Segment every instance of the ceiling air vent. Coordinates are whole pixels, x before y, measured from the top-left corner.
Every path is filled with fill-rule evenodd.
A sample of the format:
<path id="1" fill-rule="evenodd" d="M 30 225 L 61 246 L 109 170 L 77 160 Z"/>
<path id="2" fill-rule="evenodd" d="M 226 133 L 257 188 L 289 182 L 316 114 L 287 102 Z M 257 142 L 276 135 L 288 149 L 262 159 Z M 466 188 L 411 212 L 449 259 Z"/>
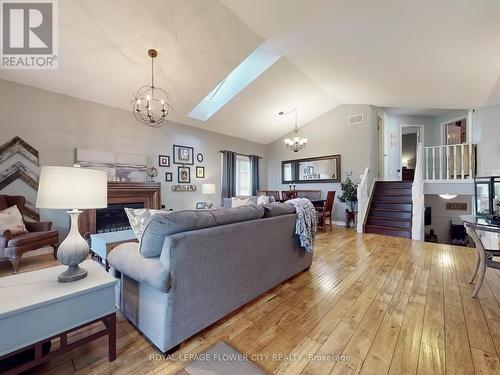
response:
<path id="1" fill-rule="evenodd" d="M 354 114 L 356 115 L 352 115 L 348 116 L 348 125 L 353 125 L 360 124 L 364 123 L 364 114 Z"/>

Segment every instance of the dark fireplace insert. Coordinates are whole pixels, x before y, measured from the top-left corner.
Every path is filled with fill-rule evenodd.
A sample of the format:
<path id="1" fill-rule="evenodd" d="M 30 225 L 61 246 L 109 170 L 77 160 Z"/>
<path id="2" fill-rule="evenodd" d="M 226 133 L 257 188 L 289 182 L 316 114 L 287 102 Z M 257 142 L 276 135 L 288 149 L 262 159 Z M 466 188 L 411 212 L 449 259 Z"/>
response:
<path id="1" fill-rule="evenodd" d="M 101 233 L 125 230 L 131 229 L 128 218 L 124 209 L 127 208 L 144 208 L 144 203 L 121 203 L 117 204 L 108 204 L 108 208 L 98 209 L 96 211 L 96 232 Z"/>

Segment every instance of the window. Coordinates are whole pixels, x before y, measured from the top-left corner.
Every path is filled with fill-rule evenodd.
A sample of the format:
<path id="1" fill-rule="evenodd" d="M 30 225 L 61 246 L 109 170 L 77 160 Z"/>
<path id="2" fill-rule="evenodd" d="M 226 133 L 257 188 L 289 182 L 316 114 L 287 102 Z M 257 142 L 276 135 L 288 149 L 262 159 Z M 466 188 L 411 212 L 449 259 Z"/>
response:
<path id="1" fill-rule="evenodd" d="M 236 195 L 248 196 L 252 195 L 252 181 L 251 174 L 250 157 L 241 155 L 236 155 L 235 175 L 235 179 Z"/>

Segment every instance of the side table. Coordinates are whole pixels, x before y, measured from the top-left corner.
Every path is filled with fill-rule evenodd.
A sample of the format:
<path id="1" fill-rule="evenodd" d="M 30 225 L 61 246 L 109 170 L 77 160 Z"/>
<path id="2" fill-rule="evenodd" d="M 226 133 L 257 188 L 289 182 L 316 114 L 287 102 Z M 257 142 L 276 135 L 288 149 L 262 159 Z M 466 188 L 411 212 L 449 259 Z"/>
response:
<path id="1" fill-rule="evenodd" d="M 106 271 L 109 271 L 108 255 L 115 247 L 123 243 L 130 242 L 138 242 L 138 241 L 133 231 L 131 229 L 129 230 L 117 231 L 111 232 L 92 234 L 90 237 L 90 252 L 92 258 L 96 258 L 100 262 L 104 261 Z"/>
<path id="2" fill-rule="evenodd" d="M 17 354 L 31 350 L 34 354 L 30 361 L 16 364 L 16 367 L 5 370 L 7 374 L 17 374 L 47 361 L 57 355 L 106 335 L 108 336 L 108 360 L 113 361 L 116 357 L 116 316 L 114 298 L 116 280 L 93 261 L 87 260 L 80 265 L 89 271 L 86 278 L 70 283 L 58 283 L 58 275 L 65 270 L 66 266 L 57 266 L 0 278 L 0 330 L 2 338 L 0 342 L 0 367 Z M 96 322 L 104 322 L 104 329 L 68 344 L 68 334 Z M 59 340 L 58 348 L 46 353 L 47 343 L 55 339 Z"/>

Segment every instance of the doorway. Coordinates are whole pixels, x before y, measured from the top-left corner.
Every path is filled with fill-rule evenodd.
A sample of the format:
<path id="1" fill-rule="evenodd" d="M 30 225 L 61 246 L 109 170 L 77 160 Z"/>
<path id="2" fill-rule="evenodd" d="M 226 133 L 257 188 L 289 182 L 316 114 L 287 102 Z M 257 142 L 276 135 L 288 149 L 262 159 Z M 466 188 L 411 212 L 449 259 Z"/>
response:
<path id="1" fill-rule="evenodd" d="M 413 181 L 414 179 L 417 156 L 417 144 L 423 141 L 423 125 L 401 125 L 400 132 L 400 176 L 402 181 Z"/>
<path id="2" fill-rule="evenodd" d="M 442 145 L 449 145 L 462 144 L 468 142 L 469 137 L 468 132 L 467 117 L 464 117 L 456 119 L 441 124 L 442 128 Z"/>

